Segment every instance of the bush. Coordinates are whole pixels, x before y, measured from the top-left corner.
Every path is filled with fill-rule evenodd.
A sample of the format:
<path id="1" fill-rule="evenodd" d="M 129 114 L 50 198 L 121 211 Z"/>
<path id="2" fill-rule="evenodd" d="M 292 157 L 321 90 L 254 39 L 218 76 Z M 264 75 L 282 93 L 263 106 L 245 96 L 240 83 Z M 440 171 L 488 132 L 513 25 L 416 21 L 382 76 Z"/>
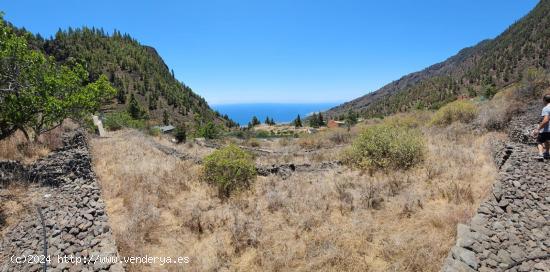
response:
<path id="1" fill-rule="evenodd" d="M 251 138 L 246 141 L 246 144 L 252 147 L 260 147 L 261 145 L 259 141 L 257 139 Z"/>
<path id="2" fill-rule="evenodd" d="M 338 145 L 345 144 L 349 143 L 351 138 L 350 133 L 347 132 L 343 130 L 340 129 L 338 130 L 328 132 L 327 138 L 333 143 Z"/>
<path id="3" fill-rule="evenodd" d="M 157 137 L 161 135 L 162 133 L 161 129 L 157 127 L 149 127 L 148 129 L 148 133 L 149 135 Z"/>
<path id="4" fill-rule="evenodd" d="M 205 181 L 218 187 L 219 196 L 224 197 L 228 197 L 232 191 L 248 187 L 256 175 L 256 171 L 253 156 L 249 153 L 243 150 L 234 144 L 231 144 L 223 148 L 215 151 L 204 159 L 203 170 L 203 177 Z"/>
<path id="5" fill-rule="evenodd" d="M 174 135 L 177 142 L 178 143 L 182 143 L 186 141 L 186 131 L 184 127 L 182 126 L 178 126 L 175 131 L 175 133 Z"/>
<path id="6" fill-rule="evenodd" d="M 272 136 L 270 133 L 270 132 L 263 130 L 259 130 L 257 131 L 256 132 L 256 137 L 259 138 L 268 138 Z"/>
<path id="7" fill-rule="evenodd" d="M 431 121 L 431 125 L 445 126 L 457 121 L 464 123 L 469 123 L 475 119 L 477 115 L 477 108 L 471 101 L 465 100 L 459 100 L 445 105 L 436 112 Z"/>
<path id="8" fill-rule="evenodd" d="M 125 127 L 132 128 L 141 129 L 145 127 L 145 121 L 140 119 L 134 119 L 126 112 L 117 112 L 106 115 L 104 122 L 104 125 L 107 130 L 117 130 L 121 129 Z"/>
<path id="9" fill-rule="evenodd" d="M 367 127 L 354 141 L 351 147 L 345 151 L 343 161 L 350 166 L 369 171 L 381 169 L 408 169 L 423 161 L 425 156 L 425 144 L 423 136 L 420 130 L 408 127 L 400 127 L 389 124 L 380 124 Z"/>
<path id="10" fill-rule="evenodd" d="M 197 129 L 196 134 L 197 137 L 201 137 L 207 139 L 214 139 L 219 137 L 220 133 L 220 129 L 212 122 L 208 122 L 206 125 L 202 126 Z"/>
<path id="11" fill-rule="evenodd" d="M 318 149 L 322 148 L 325 144 L 324 139 L 322 139 L 317 135 L 311 135 L 307 134 L 309 135 L 305 135 L 299 139 L 298 143 L 301 148 L 311 150 Z"/>

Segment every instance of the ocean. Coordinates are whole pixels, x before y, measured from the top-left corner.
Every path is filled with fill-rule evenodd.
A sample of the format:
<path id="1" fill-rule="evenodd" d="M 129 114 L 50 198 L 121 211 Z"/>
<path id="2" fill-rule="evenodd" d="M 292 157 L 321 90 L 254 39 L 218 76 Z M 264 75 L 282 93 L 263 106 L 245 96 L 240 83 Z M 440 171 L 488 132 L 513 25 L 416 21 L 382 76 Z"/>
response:
<path id="1" fill-rule="evenodd" d="M 335 102 L 333 103 L 258 103 L 236 104 L 228 104 L 212 105 L 213 108 L 222 114 L 226 114 L 233 120 L 243 126 L 247 125 L 254 115 L 263 123 L 267 116 L 268 117 L 273 118 L 276 123 L 288 123 L 294 120 L 299 115 L 303 118 L 308 116 L 315 112 L 325 111 L 342 103 Z"/>

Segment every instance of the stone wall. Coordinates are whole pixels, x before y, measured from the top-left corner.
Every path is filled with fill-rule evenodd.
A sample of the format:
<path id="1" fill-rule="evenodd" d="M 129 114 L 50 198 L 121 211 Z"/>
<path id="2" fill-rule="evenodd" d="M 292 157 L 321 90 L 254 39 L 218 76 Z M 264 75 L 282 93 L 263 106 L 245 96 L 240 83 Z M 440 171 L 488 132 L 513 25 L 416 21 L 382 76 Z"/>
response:
<path id="1" fill-rule="evenodd" d="M 532 109 L 514 118 L 511 123 L 510 132 L 510 141 L 506 143 L 494 143 L 494 149 L 495 161 L 499 169 L 499 175 L 487 199 L 481 204 L 476 213 L 468 224 L 459 224 L 457 228 L 457 240 L 441 270 L 446 272 L 457 271 L 550 271 L 550 161 L 541 162 L 534 160 L 535 148 L 532 144 L 533 140 L 529 134 L 532 124 L 537 123 L 536 112 L 536 106 Z"/>
<path id="2" fill-rule="evenodd" d="M 25 212 L 18 223 L 8 227 L 0 243 L 0 271 L 43 271 L 45 262 L 49 271 L 124 271 L 123 264 L 115 262 L 118 252 L 108 222 L 99 186 L 92 171 L 90 155 L 84 133 L 77 131 L 64 137 L 64 146 L 28 167 L 12 161 L 0 162 L 0 182 L 23 182 L 28 188 L 30 203 L 25 203 Z M 51 259 L 36 259 L 29 263 L 16 263 L 15 257 L 41 256 L 47 255 Z M 77 257 L 80 262 L 76 263 Z"/>

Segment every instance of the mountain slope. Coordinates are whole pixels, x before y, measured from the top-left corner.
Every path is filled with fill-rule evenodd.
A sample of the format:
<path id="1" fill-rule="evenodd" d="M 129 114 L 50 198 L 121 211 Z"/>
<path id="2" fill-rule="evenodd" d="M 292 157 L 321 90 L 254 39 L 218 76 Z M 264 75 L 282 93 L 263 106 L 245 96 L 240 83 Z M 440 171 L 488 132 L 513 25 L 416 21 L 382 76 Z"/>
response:
<path id="1" fill-rule="evenodd" d="M 221 116 L 210 108 L 205 99 L 193 92 L 191 88 L 177 80 L 154 48 L 142 45 L 127 34 L 123 35 L 116 30 L 111 36 L 101 29 L 91 28 L 74 29 L 70 28 L 66 31 L 60 30 L 50 39 L 44 39 L 38 35 L 34 36 L 21 29 L 17 30 L 22 34 L 26 34 L 30 45 L 54 57 L 60 63 L 74 60 L 84 63 L 90 75 L 90 80 L 94 80 L 102 74 L 106 75 L 118 92 L 116 99 L 111 105 L 106 105 L 106 110 L 117 111 L 126 110 L 131 95 L 135 96 L 141 107 L 147 110 L 149 117 L 158 123 L 162 121 L 166 111 L 171 124 L 183 123 L 193 127 L 212 121 L 223 126 L 232 126 L 236 124 L 226 116 Z"/>
<path id="2" fill-rule="evenodd" d="M 526 16 L 511 26 L 503 33 L 493 40 L 486 40 L 473 47 L 464 49 L 454 56 L 443 62 L 431 66 L 421 71 L 409 74 L 387 85 L 376 91 L 326 111 L 329 116 L 338 118 L 350 110 L 356 111 L 367 117 L 372 116 L 386 115 L 415 108 L 436 108 L 461 96 L 491 95 L 495 90 L 516 82 L 520 81 L 526 69 L 531 68 L 548 70 L 550 66 L 550 0 L 541 0 L 539 4 Z"/>

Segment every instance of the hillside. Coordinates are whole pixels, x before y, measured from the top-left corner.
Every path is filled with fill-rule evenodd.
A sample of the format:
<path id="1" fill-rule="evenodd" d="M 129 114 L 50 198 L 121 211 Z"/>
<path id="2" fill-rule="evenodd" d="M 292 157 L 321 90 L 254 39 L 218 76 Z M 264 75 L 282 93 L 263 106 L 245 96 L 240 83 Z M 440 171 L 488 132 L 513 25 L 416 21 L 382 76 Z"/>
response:
<path id="1" fill-rule="evenodd" d="M 431 66 L 421 71 L 409 74 L 396 81 L 392 82 L 378 90 L 351 101 L 338 106 L 327 111 L 327 115 L 338 118 L 350 110 L 358 112 L 367 117 L 372 116 L 386 115 L 415 108 L 424 109 L 434 109 L 461 96 L 491 96 L 497 90 L 521 80 L 527 68 L 531 68 L 548 70 L 550 64 L 550 0 L 541 0 L 539 4 L 526 16 L 511 26 L 495 39 L 483 41 L 472 47 L 463 49 L 456 55 L 451 57 L 445 61 Z"/>
<path id="2" fill-rule="evenodd" d="M 22 29 L 15 30 L 21 35 L 26 35 L 29 43 L 32 47 L 54 57 L 60 63 L 76 60 L 84 64 L 90 75 L 90 80 L 95 80 L 102 74 L 106 75 L 118 92 L 112 104 L 106 105 L 105 110 L 125 110 L 133 93 L 141 107 L 147 110 L 150 118 L 155 122 L 162 122 L 165 110 L 172 124 L 185 123 L 189 126 L 194 126 L 211 121 L 226 126 L 232 126 L 236 124 L 226 116 L 222 116 L 210 108 L 205 99 L 194 93 L 191 88 L 175 78 L 173 70 L 170 70 L 156 50 L 152 47 L 143 45 L 127 34 L 122 34 L 116 30 L 110 35 L 102 29 L 84 27 L 79 29 L 59 30 L 53 38 L 45 39 L 39 35 L 33 35 Z"/>

